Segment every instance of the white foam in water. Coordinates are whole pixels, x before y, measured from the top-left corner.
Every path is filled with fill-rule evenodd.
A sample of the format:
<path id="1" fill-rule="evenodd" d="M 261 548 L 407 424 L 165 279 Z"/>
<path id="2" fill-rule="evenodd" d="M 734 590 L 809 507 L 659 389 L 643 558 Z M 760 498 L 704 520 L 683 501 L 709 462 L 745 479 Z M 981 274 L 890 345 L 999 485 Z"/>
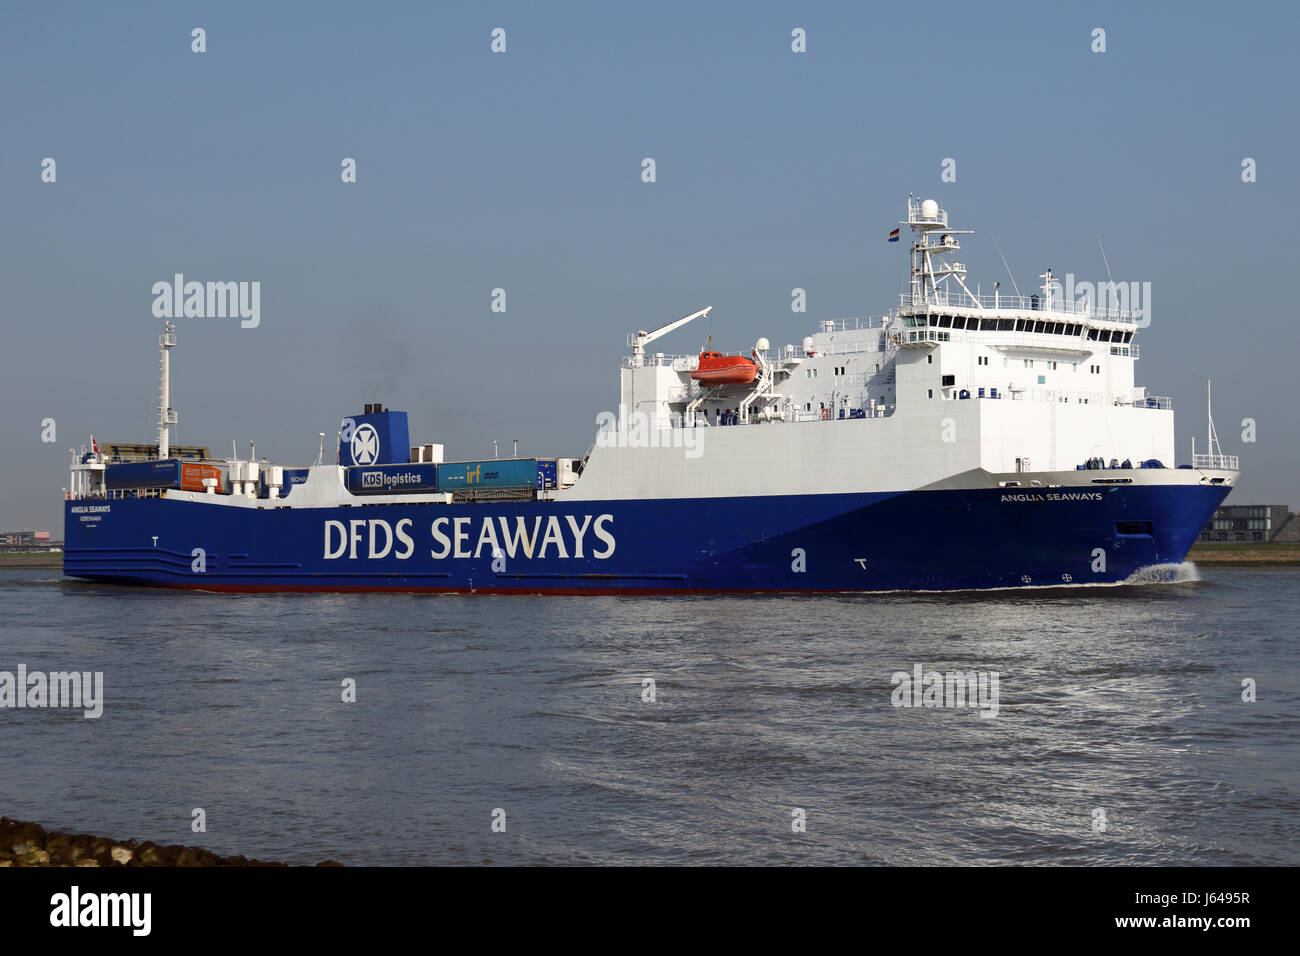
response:
<path id="1" fill-rule="evenodd" d="M 1192 562 L 1182 562 L 1147 566 L 1136 571 L 1121 583 L 1128 585 L 1165 584 L 1196 582 L 1202 580 L 1196 565 Z"/>

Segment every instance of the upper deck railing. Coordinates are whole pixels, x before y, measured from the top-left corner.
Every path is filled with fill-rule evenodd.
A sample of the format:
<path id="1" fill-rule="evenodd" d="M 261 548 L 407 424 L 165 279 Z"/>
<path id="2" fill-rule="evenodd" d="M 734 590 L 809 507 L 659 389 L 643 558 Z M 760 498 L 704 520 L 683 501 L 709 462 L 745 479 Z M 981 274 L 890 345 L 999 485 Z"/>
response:
<path id="1" fill-rule="evenodd" d="M 1239 461 L 1238 456 L 1228 455 L 1200 454 L 1193 454 L 1193 468 L 1210 470 L 1239 471 Z"/>
<path id="2" fill-rule="evenodd" d="M 1007 310 L 1026 311 L 1077 316 L 1096 320 L 1132 324 L 1136 323 L 1136 318 L 1131 310 L 1117 309 L 1101 309 L 1093 307 L 1085 301 L 1079 302 L 1054 297 L 1050 309 L 1046 308 L 1046 298 L 1040 295 L 1022 296 L 997 294 L 993 296 L 939 291 L 933 291 L 924 297 L 915 297 L 909 293 L 901 293 L 899 297 L 900 307 L 906 309 L 923 308 L 927 305 L 932 309 Z"/>
<path id="3" fill-rule="evenodd" d="M 817 332 L 824 333 L 878 330 L 884 328 L 890 318 L 889 316 L 865 316 L 863 317 L 853 317 L 831 320 L 823 320 L 818 323 Z"/>

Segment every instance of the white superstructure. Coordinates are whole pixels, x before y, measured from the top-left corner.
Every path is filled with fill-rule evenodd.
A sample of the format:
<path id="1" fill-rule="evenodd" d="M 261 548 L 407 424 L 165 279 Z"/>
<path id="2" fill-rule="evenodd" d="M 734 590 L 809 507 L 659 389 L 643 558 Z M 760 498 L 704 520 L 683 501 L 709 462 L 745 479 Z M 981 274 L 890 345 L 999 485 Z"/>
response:
<path id="1" fill-rule="evenodd" d="M 606 415 L 582 479 L 560 498 L 700 496 L 898 491 L 934 484 L 968 472 L 1023 475 L 1026 485 L 1089 463 L 1134 469 L 1152 459 L 1174 467 L 1173 403 L 1135 384 L 1138 322 L 1133 312 L 1066 300 L 1051 269 L 1043 272 L 1041 294 L 1023 296 L 972 292 L 964 264 L 955 259 L 959 235 L 937 203 L 910 198 L 905 222 L 913 230 L 911 287 L 893 312 L 880 318 L 825 321 L 800 343 L 774 349 L 762 338 L 750 354 L 760 370 L 753 384 L 711 386 L 692 380 L 699 356 L 647 355 L 639 348 L 622 363 L 619 415 Z M 1235 462 L 1215 459 L 1215 468 L 1236 468 Z M 668 331 L 696 316 L 666 325 Z"/>

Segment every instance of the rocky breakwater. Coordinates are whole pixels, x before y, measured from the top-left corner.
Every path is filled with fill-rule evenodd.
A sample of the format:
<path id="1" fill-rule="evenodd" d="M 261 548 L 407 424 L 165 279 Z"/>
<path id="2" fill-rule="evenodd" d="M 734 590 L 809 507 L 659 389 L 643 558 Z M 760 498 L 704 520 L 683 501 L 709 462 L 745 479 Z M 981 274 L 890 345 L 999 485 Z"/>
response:
<path id="1" fill-rule="evenodd" d="M 161 845 L 148 841 L 141 842 L 134 840 L 119 841 L 89 835 L 47 830 L 38 824 L 0 817 L 0 867 L 56 866 L 67 867 L 183 867 L 188 866 L 211 867 L 236 866 L 279 867 L 288 864 L 248 859 L 241 855 L 223 857 L 202 848 L 176 845 Z M 334 860 L 321 861 L 317 866 L 340 866 Z"/>

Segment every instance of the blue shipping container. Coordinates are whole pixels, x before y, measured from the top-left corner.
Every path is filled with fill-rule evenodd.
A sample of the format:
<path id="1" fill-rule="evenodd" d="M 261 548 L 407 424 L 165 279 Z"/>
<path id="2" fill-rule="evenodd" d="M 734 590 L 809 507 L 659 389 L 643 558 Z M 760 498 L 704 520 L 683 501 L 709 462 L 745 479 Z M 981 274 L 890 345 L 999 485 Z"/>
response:
<path id="1" fill-rule="evenodd" d="M 163 488 L 178 488 L 180 481 L 180 462 L 173 459 L 135 462 L 108 465 L 105 470 L 105 485 L 108 490 L 133 490 Z"/>
<path id="2" fill-rule="evenodd" d="M 382 494 L 425 493 L 436 491 L 438 487 L 438 466 L 433 464 L 403 464 L 368 467 L 354 467 L 346 470 L 346 487 L 352 494 Z"/>
<path id="3" fill-rule="evenodd" d="M 480 488 L 536 488 L 538 480 L 538 462 L 534 459 L 496 459 L 483 461 L 447 463 L 437 466 L 439 487 L 444 491 Z"/>

